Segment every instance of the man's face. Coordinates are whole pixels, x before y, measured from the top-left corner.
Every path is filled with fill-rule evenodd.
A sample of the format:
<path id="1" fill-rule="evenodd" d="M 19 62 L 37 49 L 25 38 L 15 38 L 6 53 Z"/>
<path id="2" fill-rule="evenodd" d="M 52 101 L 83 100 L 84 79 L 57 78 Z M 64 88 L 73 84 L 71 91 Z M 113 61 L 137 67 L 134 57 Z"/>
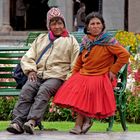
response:
<path id="1" fill-rule="evenodd" d="M 49 23 L 51 24 L 49 25 L 50 27 L 51 32 L 52 31 L 55 36 L 59 36 L 62 35 L 63 32 L 65 28 L 63 21 L 60 19 L 56 21 L 57 20 L 55 20 Z"/>

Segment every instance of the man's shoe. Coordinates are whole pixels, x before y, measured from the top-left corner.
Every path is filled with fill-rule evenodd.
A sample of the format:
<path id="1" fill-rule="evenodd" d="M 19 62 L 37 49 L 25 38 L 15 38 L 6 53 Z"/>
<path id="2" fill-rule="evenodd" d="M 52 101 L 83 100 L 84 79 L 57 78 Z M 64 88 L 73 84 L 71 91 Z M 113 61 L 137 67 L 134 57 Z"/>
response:
<path id="1" fill-rule="evenodd" d="M 91 127 L 93 123 L 90 118 L 89 121 L 84 123 L 82 128 L 82 132 L 81 133 L 85 134 Z"/>
<path id="2" fill-rule="evenodd" d="M 34 134 L 35 121 L 33 120 L 29 120 L 29 121 L 25 123 L 23 127 L 26 133 L 33 134 Z"/>
<path id="3" fill-rule="evenodd" d="M 20 134 L 24 133 L 24 131 L 17 123 L 13 123 L 12 125 L 11 123 L 7 129 L 8 132 L 15 134 Z"/>
<path id="4" fill-rule="evenodd" d="M 77 135 L 82 133 L 80 132 L 82 132 L 80 127 L 75 127 L 69 131 L 69 133 L 76 134 Z"/>

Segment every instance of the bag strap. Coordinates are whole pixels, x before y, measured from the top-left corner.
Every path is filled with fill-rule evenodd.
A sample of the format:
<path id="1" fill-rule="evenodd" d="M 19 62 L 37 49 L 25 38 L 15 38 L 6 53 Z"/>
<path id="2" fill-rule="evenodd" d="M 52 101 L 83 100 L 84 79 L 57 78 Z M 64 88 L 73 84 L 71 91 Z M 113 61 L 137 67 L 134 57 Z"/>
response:
<path id="1" fill-rule="evenodd" d="M 36 62 L 36 64 L 38 64 L 42 57 L 45 53 L 52 45 L 53 43 L 51 41 L 43 51 L 40 56 Z"/>

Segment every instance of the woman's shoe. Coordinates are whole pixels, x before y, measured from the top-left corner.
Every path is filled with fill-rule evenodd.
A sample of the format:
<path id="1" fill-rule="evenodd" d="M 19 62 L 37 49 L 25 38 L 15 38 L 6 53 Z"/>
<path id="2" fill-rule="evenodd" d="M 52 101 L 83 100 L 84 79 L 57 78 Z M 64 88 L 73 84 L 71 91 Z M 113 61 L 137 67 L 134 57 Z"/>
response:
<path id="1" fill-rule="evenodd" d="M 83 124 L 82 131 L 81 133 L 85 134 L 91 127 L 93 123 L 90 118 L 88 122 L 87 121 Z"/>
<path id="2" fill-rule="evenodd" d="M 75 127 L 69 131 L 69 133 L 76 134 L 76 135 L 81 134 L 82 131 L 80 127 Z"/>

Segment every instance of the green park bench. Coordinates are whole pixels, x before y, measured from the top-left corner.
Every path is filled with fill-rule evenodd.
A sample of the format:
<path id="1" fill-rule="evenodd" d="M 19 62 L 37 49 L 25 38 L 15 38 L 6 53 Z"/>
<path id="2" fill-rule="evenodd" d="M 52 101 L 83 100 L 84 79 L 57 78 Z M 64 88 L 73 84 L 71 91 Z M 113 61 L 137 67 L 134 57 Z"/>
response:
<path id="1" fill-rule="evenodd" d="M 28 44 L 33 42 L 33 40 L 42 32 L 30 32 L 27 38 L 23 47 L 0 47 L 0 96 L 18 96 L 20 93 L 20 89 L 16 89 L 16 83 L 12 77 L 12 71 L 15 66 L 19 63 L 21 58 L 26 52 L 29 48 Z M 121 124 L 124 131 L 126 131 L 127 130 L 125 116 L 126 106 L 126 102 L 125 91 L 127 79 L 127 66 L 128 66 L 127 64 L 119 71 L 118 76 L 118 82 L 117 86 L 114 91 L 115 91 L 116 102 L 117 104 L 117 109 L 119 112 Z M 70 33 L 73 34 L 80 44 L 81 40 L 81 39 L 84 35 L 83 33 L 73 32 Z M 109 124 L 107 130 L 107 131 L 111 131 L 113 126 L 114 118 L 114 116 L 113 116 L 109 118 Z M 43 128 L 41 124 L 40 124 L 39 128 L 41 129 Z M 129 50 L 130 49 L 129 45 L 128 47 L 125 47 Z"/>

